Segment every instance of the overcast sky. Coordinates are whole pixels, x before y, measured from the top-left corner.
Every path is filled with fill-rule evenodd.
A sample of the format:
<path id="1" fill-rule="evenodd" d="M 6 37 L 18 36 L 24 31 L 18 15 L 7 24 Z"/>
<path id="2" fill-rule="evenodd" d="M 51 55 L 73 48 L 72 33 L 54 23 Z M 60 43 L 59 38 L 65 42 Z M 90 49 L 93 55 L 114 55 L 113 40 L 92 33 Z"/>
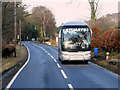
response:
<path id="1" fill-rule="evenodd" d="M 40 5 L 45 6 L 50 9 L 53 13 L 55 17 L 56 21 L 56 25 L 59 26 L 63 23 L 70 21 L 86 21 L 90 19 L 90 7 L 88 1 L 89 0 L 23 0 L 24 3 L 28 5 L 30 5 L 28 9 L 30 11 L 33 7 L 40 6 Z M 98 17 L 98 18 L 107 14 L 117 13 L 118 11 L 118 1 L 120 0 L 99 0 L 99 7 L 98 14 L 99 12 Z"/>

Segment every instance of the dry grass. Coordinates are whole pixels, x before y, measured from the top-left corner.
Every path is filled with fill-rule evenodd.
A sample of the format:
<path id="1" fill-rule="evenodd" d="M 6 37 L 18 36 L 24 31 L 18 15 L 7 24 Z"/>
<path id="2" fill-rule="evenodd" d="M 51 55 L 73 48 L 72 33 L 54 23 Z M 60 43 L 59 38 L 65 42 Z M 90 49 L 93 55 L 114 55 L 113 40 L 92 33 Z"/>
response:
<path id="1" fill-rule="evenodd" d="M 120 59 L 120 54 L 118 54 L 116 55 L 111 57 L 111 59 Z"/>
<path id="2" fill-rule="evenodd" d="M 27 52 L 25 47 L 23 46 L 21 46 L 17 45 L 17 57 L 13 57 L 13 56 L 6 59 L 4 57 L 2 60 L 2 72 L 6 71 L 7 70 L 8 70 L 13 67 L 18 63 L 21 61 L 25 60 L 26 56 L 27 56 Z"/>
<path id="3" fill-rule="evenodd" d="M 49 41 L 51 44 L 51 46 L 57 46 L 57 44 L 55 40 L 51 40 Z"/>
<path id="4" fill-rule="evenodd" d="M 48 40 L 50 41 L 47 41 L 51 43 L 52 44 L 48 46 L 53 46 L 57 47 L 57 44 L 55 40 Z M 43 43 L 40 44 L 48 45 L 49 44 Z M 41 43 L 39 41 L 35 41 L 37 43 Z"/>

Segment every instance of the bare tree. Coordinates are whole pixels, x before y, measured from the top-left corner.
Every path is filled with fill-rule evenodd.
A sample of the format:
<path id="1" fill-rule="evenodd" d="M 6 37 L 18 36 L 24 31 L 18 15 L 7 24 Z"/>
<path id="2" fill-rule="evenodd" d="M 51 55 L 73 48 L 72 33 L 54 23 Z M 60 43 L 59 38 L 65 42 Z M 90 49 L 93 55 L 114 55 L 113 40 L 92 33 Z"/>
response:
<path id="1" fill-rule="evenodd" d="M 98 1 L 94 0 L 88 0 L 89 3 L 91 8 L 91 22 L 92 26 L 94 23 L 95 25 L 96 15 L 98 8 L 98 4 L 99 0 Z"/>
<path id="2" fill-rule="evenodd" d="M 46 29 L 47 31 L 46 27 L 49 26 L 50 28 L 51 25 L 55 25 L 55 20 L 54 16 L 51 11 L 47 8 L 43 6 L 37 6 L 39 7 L 34 7 L 33 10 L 32 14 L 33 18 L 33 19 L 37 25 L 38 26 L 39 26 L 40 31 L 38 31 L 42 33 L 38 33 L 42 36 L 42 39 L 45 39 L 46 37 Z"/>

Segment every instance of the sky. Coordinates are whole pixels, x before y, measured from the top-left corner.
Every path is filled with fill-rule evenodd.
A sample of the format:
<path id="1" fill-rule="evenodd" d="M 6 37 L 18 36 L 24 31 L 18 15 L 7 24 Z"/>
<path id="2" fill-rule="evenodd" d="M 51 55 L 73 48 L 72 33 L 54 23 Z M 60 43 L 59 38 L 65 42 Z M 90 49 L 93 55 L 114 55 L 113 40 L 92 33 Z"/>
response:
<path id="1" fill-rule="evenodd" d="M 54 15 L 55 17 L 56 22 L 56 26 L 60 26 L 63 23 L 70 21 L 85 21 L 90 20 L 90 16 L 91 12 L 90 11 L 90 7 L 88 1 L 89 0 L 33 0 L 35 1 L 31 0 L 23 0 L 23 4 L 24 3 L 27 5 L 29 5 L 28 11 L 31 11 L 33 7 L 40 6 L 41 6 L 41 5 L 46 7 L 50 9 Z M 108 14 L 117 13 L 118 13 L 118 1 L 120 0 L 99 0 L 99 5 L 97 18 L 99 18 Z"/>

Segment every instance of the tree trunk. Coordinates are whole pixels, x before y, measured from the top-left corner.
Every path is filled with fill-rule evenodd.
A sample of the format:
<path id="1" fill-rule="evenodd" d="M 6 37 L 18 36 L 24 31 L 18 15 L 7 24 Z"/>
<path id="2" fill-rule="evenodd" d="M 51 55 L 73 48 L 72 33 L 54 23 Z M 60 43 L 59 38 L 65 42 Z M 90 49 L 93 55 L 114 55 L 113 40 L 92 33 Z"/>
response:
<path id="1" fill-rule="evenodd" d="M 91 23 L 94 24 L 95 22 L 95 17 L 96 19 L 95 13 L 95 9 L 94 2 L 91 2 Z"/>
<path id="2" fill-rule="evenodd" d="M 88 0 L 91 8 L 91 25 L 94 25 L 95 24 L 96 14 L 98 7 L 98 2 L 97 2 L 94 0 Z"/>

